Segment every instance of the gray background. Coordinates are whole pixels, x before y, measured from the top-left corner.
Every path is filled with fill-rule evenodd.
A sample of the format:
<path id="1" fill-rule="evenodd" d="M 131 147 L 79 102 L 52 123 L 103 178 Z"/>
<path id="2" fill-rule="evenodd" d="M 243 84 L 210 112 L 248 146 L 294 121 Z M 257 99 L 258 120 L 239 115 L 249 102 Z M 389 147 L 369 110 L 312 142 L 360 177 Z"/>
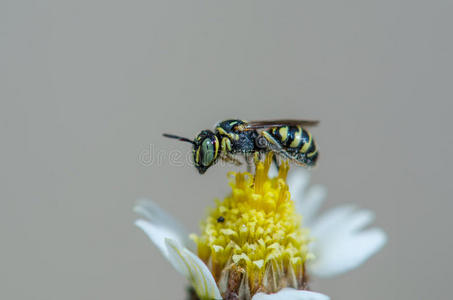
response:
<path id="1" fill-rule="evenodd" d="M 185 283 L 141 232 L 132 225 L 136 216 L 130 211 L 136 198 L 147 195 L 183 221 L 191 231 L 197 232 L 199 222 L 214 197 L 223 197 L 228 191 L 225 175 L 231 167 L 214 167 L 204 176 L 197 175 L 192 166 L 170 164 L 168 154 L 174 148 L 188 155 L 191 146 L 162 138 L 161 132 L 170 132 L 192 137 L 201 129 L 209 128 L 218 120 L 233 117 L 247 119 L 298 118 L 321 119 L 321 126 L 313 130 L 321 149 L 320 166 L 313 171 L 313 182 L 325 184 L 330 190 L 325 208 L 350 201 L 377 212 L 376 224 L 388 231 L 389 241 L 386 247 L 362 267 L 338 278 L 317 281 L 313 287 L 338 299 L 447 299 L 451 294 L 452 158 L 452 1 L 446 1 L 133 1 L 4 1 L 0 1 L 0 198 L 0 299 L 183 299 Z M 150 150 L 167 154 L 158 162 L 148 160 Z"/>

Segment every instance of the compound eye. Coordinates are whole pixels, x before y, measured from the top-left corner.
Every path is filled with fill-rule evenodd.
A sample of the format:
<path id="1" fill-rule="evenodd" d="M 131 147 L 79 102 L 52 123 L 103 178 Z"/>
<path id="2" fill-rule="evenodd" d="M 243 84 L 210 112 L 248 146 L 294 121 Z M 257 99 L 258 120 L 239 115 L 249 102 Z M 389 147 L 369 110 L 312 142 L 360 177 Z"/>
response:
<path id="1" fill-rule="evenodd" d="M 214 158 L 214 146 L 212 141 L 208 138 L 206 138 L 202 143 L 201 147 L 202 165 L 207 166 L 209 166 L 212 162 Z"/>

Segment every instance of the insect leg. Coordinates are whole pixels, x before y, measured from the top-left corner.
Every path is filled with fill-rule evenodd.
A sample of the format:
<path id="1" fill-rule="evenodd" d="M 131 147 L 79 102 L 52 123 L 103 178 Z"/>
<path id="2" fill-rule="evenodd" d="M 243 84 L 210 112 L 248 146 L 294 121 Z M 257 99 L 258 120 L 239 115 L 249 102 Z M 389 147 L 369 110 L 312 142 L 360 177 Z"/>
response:
<path id="1" fill-rule="evenodd" d="M 226 137 L 223 137 L 221 140 L 221 148 L 222 152 L 227 153 L 232 150 L 230 139 Z"/>
<path id="2" fill-rule="evenodd" d="M 277 169 L 277 171 L 279 170 L 280 166 L 280 164 L 278 160 L 277 155 L 274 155 L 273 158 L 274 163 Z"/>
<path id="3" fill-rule="evenodd" d="M 306 166 L 306 165 L 294 157 L 283 148 L 277 140 L 265 131 L 263 131 L 262 134 L 268 141 L 267 148 L 268 146 L 269 151 L 273 151 L 274 153 L 286 158 L 292 162 L 293 162 L 298 165 L 302 166 Z"/>
<path id="4" fill-rule="evenodd" d="M 255 164 L 263 160 L 263 152 L 261 151 L 255 151 L 254 154 L 254 160 Z"/>
<path id="5" fill-rule="evenodd" d="M 247 164 L 247 172 L 252 173 L 253 169 L 253 155 L 250 153 L 244 153 L 245 160 Z"/>
<path id="6" fill-rule="evenodd" d="M 230 154 L 228 153 L 223 153 L 221 157 L 224 161 L 232 163 L 237 166 L 239 166 L 243 164 L 237 159 Z"/>

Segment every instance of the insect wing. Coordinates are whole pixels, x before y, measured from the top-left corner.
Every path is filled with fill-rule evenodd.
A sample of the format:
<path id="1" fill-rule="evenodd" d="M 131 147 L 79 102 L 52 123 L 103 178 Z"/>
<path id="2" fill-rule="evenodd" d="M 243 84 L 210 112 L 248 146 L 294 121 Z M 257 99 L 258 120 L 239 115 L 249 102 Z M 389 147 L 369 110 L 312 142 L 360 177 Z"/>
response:
<path id="1" fill-rule="evenodd" d="M 285 126 L 295 126 L 299 125 L 308 127 L 313 126 L 319 125 L 319 121 L 315 120 L 303 120 L 285 119 L 281 119 L 283 120 L 278 120 L 250 121 L 248 122 L 245 130 L 249 130 L 264 129 L 272 127 Z"/>

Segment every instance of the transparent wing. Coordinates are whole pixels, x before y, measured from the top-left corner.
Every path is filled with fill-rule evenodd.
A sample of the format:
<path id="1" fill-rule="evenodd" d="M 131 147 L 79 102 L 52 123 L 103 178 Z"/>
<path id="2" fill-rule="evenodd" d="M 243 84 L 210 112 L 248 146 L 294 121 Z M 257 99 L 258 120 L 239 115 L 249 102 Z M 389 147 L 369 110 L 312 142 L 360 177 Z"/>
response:
<path id="1" fill-rule="evenodd" d="M 246 128 L 245 130 L 265 129 L 265 128 L 281 126 L 290 125 L 288 126 L 294 125 L 292 126 L 299 125 L 307 127 L 319 125 L 319 120 L 303 120 L 287 119 L 283 119 L 281 120 L 267 120 L 251 121 L 247 122 Z"/>

